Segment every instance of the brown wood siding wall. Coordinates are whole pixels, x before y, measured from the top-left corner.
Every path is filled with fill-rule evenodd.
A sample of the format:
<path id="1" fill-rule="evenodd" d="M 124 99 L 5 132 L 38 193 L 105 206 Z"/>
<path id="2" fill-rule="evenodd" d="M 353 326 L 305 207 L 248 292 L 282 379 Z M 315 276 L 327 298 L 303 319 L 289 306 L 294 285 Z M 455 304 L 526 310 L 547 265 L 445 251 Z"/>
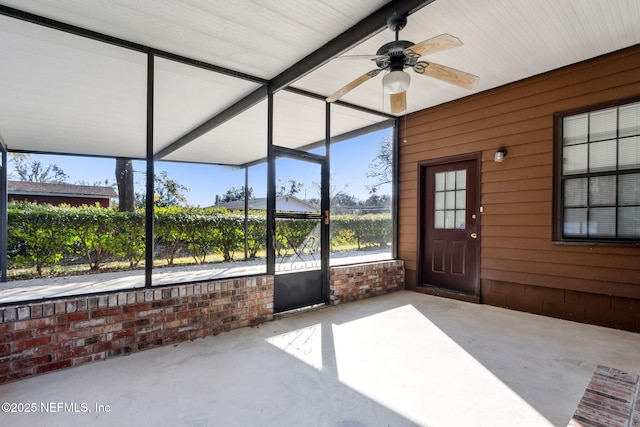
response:
<path id="1" fill-rule="evenodd" d="M 499 283 L 506 283 L 639 299 L 640 295 L 640 247 L 556 244 L 552 242 L 553 212 L 554 113 L 640 95 L 640 45 L 409 115 L 401 121 L 399 169 L 398 254 L 405 263 L 407 288 L 416 288 L 418 199 L 418 161 L 476 152 L 482 153 L 481 180 L 481 203 L 484 209 L 481 219 L 481 281 L 483 287 Z M 507 147 L 508 154 L 503 163 L 494 163 L 493 156 L 498 147 Z M 640 301 L 635 305 L 640 313 Z"/>

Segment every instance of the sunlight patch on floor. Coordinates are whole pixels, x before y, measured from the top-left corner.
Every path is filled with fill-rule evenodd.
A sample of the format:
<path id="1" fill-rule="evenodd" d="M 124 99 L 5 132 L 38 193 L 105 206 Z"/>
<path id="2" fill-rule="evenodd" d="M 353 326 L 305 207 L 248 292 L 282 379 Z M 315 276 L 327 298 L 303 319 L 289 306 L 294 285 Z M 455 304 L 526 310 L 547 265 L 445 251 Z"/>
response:
<path id="1" fill-rule="evenodd" d="M 269 343 L 293 356 L 299 360 L 316 369 L 320 370 L 323 364 L 322 353 L 322 324 L 317 324 L 305 328 L 275 336 L 266 340 Z"/>
<path id="2" fill-rule="evenodd" d="M 333 329 L 338 375 L 341 382 L 394 411 L 421 425 L 435 426 L 468 425 L 551 426 L 552 424 L 410 304 L 402 307 L 339 325 L 333 325 Z"/>

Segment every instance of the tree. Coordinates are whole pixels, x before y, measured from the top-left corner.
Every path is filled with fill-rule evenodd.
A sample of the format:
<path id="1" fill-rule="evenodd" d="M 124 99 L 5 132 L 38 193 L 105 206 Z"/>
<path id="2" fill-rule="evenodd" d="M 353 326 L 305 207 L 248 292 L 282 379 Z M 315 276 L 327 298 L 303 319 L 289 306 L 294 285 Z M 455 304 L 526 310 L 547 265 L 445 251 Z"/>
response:
<path id="1" fill-rule="evenodd" d="M 115 175 L 118 189 L 119 203 L 119 211 L 124 212 L 133 212 L 135 208 L 134 175 L 133 165 L 131 159 L 118 157 L 116 158 Z"/>
<path id="2" fill-rule="evenodd" d="M 156 207 L 183 206 L 187 204 L 187 199 L 183 192 L 189 192 L 189 188 L 179 183 L 175 180 L 169 177 L 167 171 L 161 171 L 154 176 L 154 188 L 155 192 L 154 197 L 154 204 Z M 140 208 L 144 208 L 146 203 L 146 194 L 136 193 L 135 196 L 136 202 L 136 206 Z"/>
<path id="3" fill-rule="evenodd" d="M 392 182 L 393 146 L 392 135 L 386 135 L 381 139 L 378 154 L 372 161 L 366 174 L 366 178 L 375 178 L 378 180 L 375 184 L 367 186 L 367 187 L 372 194 L 381 186 Z"/>
<path id="4" fill-rule="evenodd" d="M 340 214 L 347 213 L 351 213 L 359 208 L 358 200 L 352 195 L 343 192 L 339 192 L 332 197 L 331 202 L 331 208 L 333 213 Z"/>
<path id="5" fill-rule="evenodd" d="M 286 180 L 278 179 L 278 183 L 276 189 L 277 189 L 276 196 L 294 196 L 300 192 L 304 187 L 304 183 L 299 182 L 292 179 Z"/>
<path id="6" fill-rule="evenodd" d="M 380 195 L 375 194 L 377 193 L 373 190 L 370 196 L 366 201 L 360 202 L 361 210 L 365 213 L 379 213 L 390 212 L 391 208 L 391 198 L 388 194 Z"/>
<path id="7" fill-rule="evenodd" d="M 22 181 L 48 183 L 59 183 L 66 182 L 69 177 L 60 167 L 54 164 L 45 165 L 40 161 L 32 159 L 30 154 L 24 153 L 11 153 L 11 160 L 14 166 L 14 173 L 12 173 L 12 177 Z"/>
<path id="8" fill-rule="evenodd" d="M 239 187 L 241 188 L 233 187 L 229 188 L 223 196 L 216 195 L 215 205 L 219 205 L 225 203 L 236 201 L 240 201 L 245 199 L 245 186 Z M 247 193 L 247 199 L 251 199 L 254 198 L 253 193 L 253 188 L 249 186 Z"/>

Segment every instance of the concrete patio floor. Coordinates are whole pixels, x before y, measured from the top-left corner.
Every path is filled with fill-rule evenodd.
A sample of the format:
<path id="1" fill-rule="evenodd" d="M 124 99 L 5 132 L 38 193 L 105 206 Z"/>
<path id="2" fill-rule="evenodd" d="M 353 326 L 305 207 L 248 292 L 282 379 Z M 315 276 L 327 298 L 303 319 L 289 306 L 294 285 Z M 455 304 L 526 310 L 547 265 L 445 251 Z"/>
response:
<path id="1" fill-rule="evenodd" d="M 245 328 L 215 336 L 86 365 L 0 386 L 0 402 L 35 403 L 35 413 L 0 413 L 0 426 L 110 425 L 235 426 L 567 426 L 597 365 L 605 365 L 633 373 L 640 373 L 640 335 L 632 333 L 538 316 L 494 307 L 461 302 L 405 291 L 339 306 L 332 306 L 280 318 L 255 328 Z"/>

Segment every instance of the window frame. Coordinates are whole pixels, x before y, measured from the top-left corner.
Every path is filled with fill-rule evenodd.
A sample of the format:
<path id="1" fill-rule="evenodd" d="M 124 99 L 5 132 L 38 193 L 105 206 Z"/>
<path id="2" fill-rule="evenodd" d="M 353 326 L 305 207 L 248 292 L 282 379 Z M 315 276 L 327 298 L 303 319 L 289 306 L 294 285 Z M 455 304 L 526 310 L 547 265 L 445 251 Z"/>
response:
<path id="1" fill-rule="evenodd" d="M 592 236 L 582 237 L 564 237 L 564 207 L 563 180 L 574 175 L 563 175 L 563 122 L 566 117 L 593 112 L 614 107 L 618 108 L 630 104 L 640 102 L 640 96 L 630 97 L 554 113 L 553 189 L 553 220 L 552 241 L 556 244 L 616 246 L 640 246 L 640 238 L 596 238 Z M 632 169 L 618 170 L 602 172 L 591 172 L 575 174 L 575 178 L 582 177 L 615 176 L 632 173 L 640 173 L 640 167 Z M 616 199 L 616 208 L 620 207 Z"/>

